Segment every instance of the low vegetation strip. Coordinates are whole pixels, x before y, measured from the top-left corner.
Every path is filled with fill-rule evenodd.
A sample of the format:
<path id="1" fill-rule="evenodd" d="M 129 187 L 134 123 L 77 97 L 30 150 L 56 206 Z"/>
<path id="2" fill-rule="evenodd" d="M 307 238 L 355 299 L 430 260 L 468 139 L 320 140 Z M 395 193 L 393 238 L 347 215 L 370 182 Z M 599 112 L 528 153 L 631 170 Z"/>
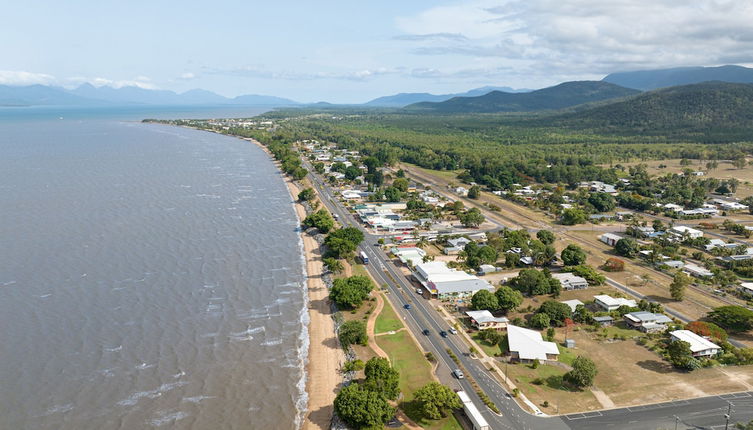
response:
<path id="1" fill-rule="evenodd" d="M 387 300 L 385 300 L 384 307 L 377 317 L 375 327 L 375 334 L 387 333 L 400 330 L 403 326 L 402 322 L 395 312 L 393 308 Z"/>

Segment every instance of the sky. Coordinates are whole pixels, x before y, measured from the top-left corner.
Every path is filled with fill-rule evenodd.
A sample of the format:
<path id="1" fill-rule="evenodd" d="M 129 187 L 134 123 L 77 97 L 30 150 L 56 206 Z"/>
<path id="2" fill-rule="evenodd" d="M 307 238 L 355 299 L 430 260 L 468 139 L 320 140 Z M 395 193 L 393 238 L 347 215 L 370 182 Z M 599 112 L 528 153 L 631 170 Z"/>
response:
<path id="1" fill-rule="evenodd" d="M 403 92 L 454 93 L 488 85 L 518 88 L 540 88 L 571 80 L 599 79 L 612 72 L 684 66 L 753 65 L 753 1 L 694 0 L 689 2 L 674 0 L 469 0 L 293 1 L 217 0 L 213 1 L 121 0 L 5 0 L 0 18 L 0 84 L 13 85 L 45 84 L 71 88 L 86 82 L 117 87 L 132 85 L 181 92 L 199 87 L 229 97 L 245 94 L 275 95 L 305 102 L 360 103 L 380 96 Z"/>

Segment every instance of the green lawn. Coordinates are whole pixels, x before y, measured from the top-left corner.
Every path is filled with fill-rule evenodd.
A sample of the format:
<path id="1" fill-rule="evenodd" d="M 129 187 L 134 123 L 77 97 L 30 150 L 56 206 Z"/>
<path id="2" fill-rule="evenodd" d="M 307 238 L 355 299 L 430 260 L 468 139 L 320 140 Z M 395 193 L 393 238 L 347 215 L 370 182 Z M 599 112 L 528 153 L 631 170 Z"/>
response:
<path id="1" fill-rule="evenodd" d="M 461 427 L 453 416 L 438 420 L 430 420 L 425 418 L 418 409 L 418 405 L 413 402 L 413 393 L 420 388 L 434 380 L 432 376 L 432 367 L 406 331 L 401 331 L 394 334 L 376 337 L 377 343 L 388 355 L 392 364 L 400 373 L 400 389 L 404 396 L 400 405 L 401 409 L 413 420 L 425 429 L 440 430 L 461 430 Z"/>
<path id="2" fill-rule="evenodd" d="M 559 356 L 558 361 L 569 365 L 572 365 L 573 362 L 578 355 L 576 351 L 572 349 L 567 348 L 563 346 L 558 343 L 557 345 L 560 352 Z"/>
<path id="3" fill-rule="evenodd" d="M 376 334 L 396 331 L 403 327 L 402 322 L 395 312 L 388 300 L 384 298 L 385 305 L 375 321 L 375 332 Z"/>
<path id="4" fill-rule="evenodd" d="M 476 344 L 483 349 L 483 350 L 488 356 L 493 357 L 501 352 L 500 347 L 481 340 L 479 338 L 480 333 L 475 333 L 472 337 Z"/>

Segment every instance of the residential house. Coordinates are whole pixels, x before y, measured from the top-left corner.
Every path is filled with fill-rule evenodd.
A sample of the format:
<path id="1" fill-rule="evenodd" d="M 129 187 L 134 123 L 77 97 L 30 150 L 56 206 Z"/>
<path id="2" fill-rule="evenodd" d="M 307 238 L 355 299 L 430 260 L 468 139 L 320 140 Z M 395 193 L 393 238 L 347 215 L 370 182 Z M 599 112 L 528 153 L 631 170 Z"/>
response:
<path id="1" fill-rule="evenodd" d="M 535 360 L 543 361 L 550 360 L 557 360 L 559 355 L 559 350 L 555 342 L 544 341 L 540 332 L 512 325 L 507 326 L 509 352 L 512 360 L 523 362 L 532 362 Z"/>
<path id="2" fill-rule="evenodd" d="M 674 226 L 670 228 L 669 232 L 681 238 L 685 238 L 685 237 L 693 239 L 703 237 L 704 233 L 700 230 L 695 229 L 685 226 Z"/>
<path id="3" fill-rule="evenodd" d="M 498 268 L 492 265 L 488 264 L 483 264 L 479 266 L 479 268 L 478 275 L 481 276 L 498 271 Z"/>
<path id="4" fill-rule="evenodd" d="M 623 238 L 622 236 L 612 233 L 605 233 L 600 236 L 599 235 L 599 240 L 606 244 L 610 246 L 615 246 L 618 241 Z"/>
<path id="5" fill-rule="evenodd" d="M 447 255 L 454 255 L 464 250 L 465 246 L 473 241 L 465 237 L 460 237 L 456 238 L 447 240 L 448 246 L 443 249 L 443 252 Z"/>
<path id="6" fill-rule="evenodd" d="M 608 295 L 595 295 L 594 298 L 596 304 L 606 311 L 612 311 L 616 310 L 622 306 L 627 306 L 633 308 L 638 306 L 635 300 L 622 298 L 615 298 Z"/>
<path id="7" fill-rule="evenodd" d="M 689 330 L 678 330 L 670 332 L 672 341 L 683 341 L 689 343 L 691 352 L 694 357 L 709 357 L 717 355 L 721 352 L 721 347 L 715 344 L 709 340 Z"/>
<path id="8" fill-rule="evenodd" d="M 491 329 L 498 330 L 503 330 L 507 328 L 509 321 L 506 317 L 495 317 L 487 310 L 482 310 L 480 311 L 467 311 L 466 314 L 470 319 L 471 325 L 475 328 L 479 330 Z"/>
<path id="9" fill-rule="evenodd" d="M 713 276 L 713 273 L 707 269 L 704 268 L 692 263 L 687 263 L 682 269 L 683 272 L 692 276 L 700 278 L 708 278 Z"/>
<path id="10" fill-rule="evenodd" d="M 673 321 L 670 318 L 662 314 L 653 313 L 644 311 L 634 312 L 626 314 L 623 317 L 629 327 L 648 333 L 664 332 L 668 326 L 665 326 Z"/>
<path id="11" fill-rule="evenodd" d="M 637 226 L 639 227 L 634 227 L 634 230 L 639 236 L 644 237 L 648 237 L 653 233 L 655 232 L 654 228 L 650 226 Z"/>
<path id="12" fill-rule="evenodd" d="M 461 196 L 467 196 L 468 194 L 468 189 L 464 187 L 456 187 L 454 190 L 455 193 Z"/>
<path id="13" fill-rule="evenodd" d="M 741 283 L 737 290 L 743 295 L 749 297 L 753 297 L 753 283 L 749 282 L 743 282 L 745 283 Z"/>
<path id="14" fill-rule="evenodd" d="M 685 266 L 685 262 L 678 260 L 667 260 L 669 261 L 664 261 L 658 264 L 661 266 L 666 266 L 675 269 L 679 269 Z"/>
<path id="15" fill-rule="evenodd" d="M 588 288 L 588 283 L 586 279 L 582 277 L 575 275 L 571 273 L 555 273 L 551 276 L 560 281 L 563 290 L 575 290 L 584 289 Z"/>
<path id="16" fill-rule="evenodd" d="M 614 321 L 613 317 L 609 316 L 597 316 L 593 317 L 594 322 L 600 326 L 604 327 L 608 326 L 612 326 Z"/>
<path id="17" fill-rule="evenodd" d="M 573 299 L 571 300 L 561 301 L 561 303 L 567 304 L 571 309 L 572 312 L 576 312 L 575 311 L 578 305 L 584 305 L 584 303 L 577 299 Z"/>

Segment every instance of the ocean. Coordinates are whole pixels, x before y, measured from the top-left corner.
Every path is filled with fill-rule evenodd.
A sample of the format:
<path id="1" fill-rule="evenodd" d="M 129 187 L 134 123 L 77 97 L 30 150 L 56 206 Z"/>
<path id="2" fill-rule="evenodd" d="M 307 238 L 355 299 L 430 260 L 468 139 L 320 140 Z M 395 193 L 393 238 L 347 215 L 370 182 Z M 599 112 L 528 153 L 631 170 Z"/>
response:
<path id="1" fill-rule="evenodd" d="M 261 110 L 140 108 L 119 109 L 0 108 L 0 429 L 60 430 L 169 428 L 174 429 L 296 429 L 306 402 L 303 366 L 307 349 L 305 275 L 297 221 L 290 196 L 278 170 L 262 150 L 245 141 L 206 132 L 137 122 L 142 118 L 252 116 Z"/>

